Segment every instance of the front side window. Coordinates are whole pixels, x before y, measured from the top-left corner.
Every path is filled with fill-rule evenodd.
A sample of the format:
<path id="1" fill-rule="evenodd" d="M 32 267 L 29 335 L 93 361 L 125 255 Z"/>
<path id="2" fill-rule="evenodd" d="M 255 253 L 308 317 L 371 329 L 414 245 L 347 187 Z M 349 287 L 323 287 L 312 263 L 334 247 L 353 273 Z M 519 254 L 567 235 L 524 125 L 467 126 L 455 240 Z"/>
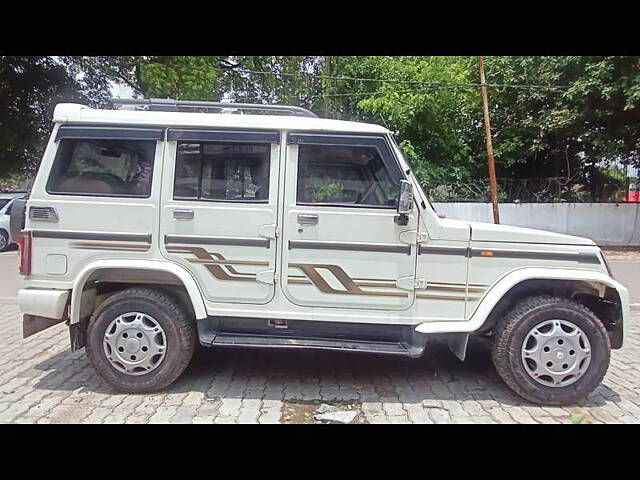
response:
<path id="1" fill-rule="evenodd" d="M 205 143 L 179 142 L 177 153 L 174 192 L 174 198 L 181 199 L 250 202 L 267 202 L 269 197 L 270 144 L 256 144 L 211 142 Z"/>
<path id="2" fill-rule="evenodd" d="M 94 196 L 117 196 L 146 197 L 150 196 L 156 141 L 107 139 L 61 139 L 47 186 L 47 192 L 54 194 L 87 195 Z"/>
<path id="3" fill-rule="evenodd" d="M 397 205 L 399 184 L 392 180 L 377 148 L 365 146 L 299 145 L 298 166 L 297 202 L 301 204 L 317 204 L 389 207 Z"/>

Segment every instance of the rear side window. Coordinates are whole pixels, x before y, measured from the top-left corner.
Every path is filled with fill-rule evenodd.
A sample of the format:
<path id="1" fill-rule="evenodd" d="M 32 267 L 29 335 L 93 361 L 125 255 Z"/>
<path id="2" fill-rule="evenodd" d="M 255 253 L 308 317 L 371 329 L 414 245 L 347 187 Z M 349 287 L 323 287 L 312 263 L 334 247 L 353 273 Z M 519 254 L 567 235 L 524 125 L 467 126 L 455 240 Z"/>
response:
<path id="1" fill-rule="evenodd" d="M 145 197 L 150 196 L 156 142 L 146 140 L 94 139 L 61 139 L 47 186 L 47 192 L 54 194 L 102 196 Z"/>
<path id="2" fill-rule="evenodd" d="M 174 191 L 174 199 L 267 203 L 269 196 L 270 144 L 229 143 L 215 142 L 198 143 L 188 142 L 178 142 Z"/>

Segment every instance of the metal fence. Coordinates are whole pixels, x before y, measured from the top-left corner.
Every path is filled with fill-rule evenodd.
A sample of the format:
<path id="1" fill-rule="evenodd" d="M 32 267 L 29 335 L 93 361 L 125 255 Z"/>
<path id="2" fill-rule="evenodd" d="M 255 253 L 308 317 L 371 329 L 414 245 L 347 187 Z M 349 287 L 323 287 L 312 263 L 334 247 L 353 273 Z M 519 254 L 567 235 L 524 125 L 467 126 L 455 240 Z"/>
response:
<path id="1" fill-rule="evenodd" d="M 602 203 L 635 202 L 640 201 L 640 183 L 637 177 L 624 176 L 616 177 L 599 175 L 594 179 L 586 182 L 584 178 L 572 177 L 560 177 L 517 179 L 498 179 L 498 201 L 508 203 L 554 203 L 558 202 L 579 203 Z M 458 182 L 437 185 L 429 189 L 429 195 L 432 202 L 490 202 L 490 188 L 488 179 L 479 179 L 471 182 Z"/>

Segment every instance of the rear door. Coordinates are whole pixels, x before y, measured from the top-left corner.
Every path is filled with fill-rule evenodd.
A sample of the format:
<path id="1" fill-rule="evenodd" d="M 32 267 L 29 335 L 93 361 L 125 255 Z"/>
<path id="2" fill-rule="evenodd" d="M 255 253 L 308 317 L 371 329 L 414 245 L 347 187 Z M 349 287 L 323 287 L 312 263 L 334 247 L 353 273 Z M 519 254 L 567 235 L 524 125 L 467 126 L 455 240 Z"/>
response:
<path id="1" fill-rule="evenodd" d="M 400 233 L 417 228 L 417 215 L 410 215 L 408 224 L 403 226 L 395 221 L 400 179 L 404 177 L 385 137 L 329 134 L 289 134 L 286 158 L 286 183 L 284 195 L 282 287 L 287 297 L 295 304 L 303 306 L 402 310 L 410 307 L 414 299 L 413 288 L 407 289 L 399 288 L 398 280 L 403 287 L 412 284 L 416 263 L 416 247 L 400 242 Z"/>
<path id="2" fill-rule="evenodd" d="M 162 198 L 161 229 L 161 248 L 166 257 L 186 267 L 194 274 L 206 298 L 214 302 L 263 304 L 269 302 L 274 294 L 276 240 L 277 196 L 280 133 L 274 132 L 168 129 Z"/>

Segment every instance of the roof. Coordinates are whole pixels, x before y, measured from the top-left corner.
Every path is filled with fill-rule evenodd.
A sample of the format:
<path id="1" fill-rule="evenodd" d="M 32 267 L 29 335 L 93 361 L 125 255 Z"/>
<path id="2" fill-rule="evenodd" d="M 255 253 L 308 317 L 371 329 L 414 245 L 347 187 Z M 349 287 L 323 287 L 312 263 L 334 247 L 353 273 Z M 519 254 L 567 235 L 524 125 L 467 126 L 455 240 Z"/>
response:
<path id="1" fill-rule="evenodd" d="M 241 128 L 265 130 L 345 132 L 384 134 L 390 132 L 385 128 L 374 124 L 317 118 L 294 116 L 208 113 L 174 112 L 159 111 L 94 109 L 83 105 L 66 103 L 60 103 L 55 108 L 53 121 L 57 123 L 91 123 L 129 125 L 196 127 Z"/>

